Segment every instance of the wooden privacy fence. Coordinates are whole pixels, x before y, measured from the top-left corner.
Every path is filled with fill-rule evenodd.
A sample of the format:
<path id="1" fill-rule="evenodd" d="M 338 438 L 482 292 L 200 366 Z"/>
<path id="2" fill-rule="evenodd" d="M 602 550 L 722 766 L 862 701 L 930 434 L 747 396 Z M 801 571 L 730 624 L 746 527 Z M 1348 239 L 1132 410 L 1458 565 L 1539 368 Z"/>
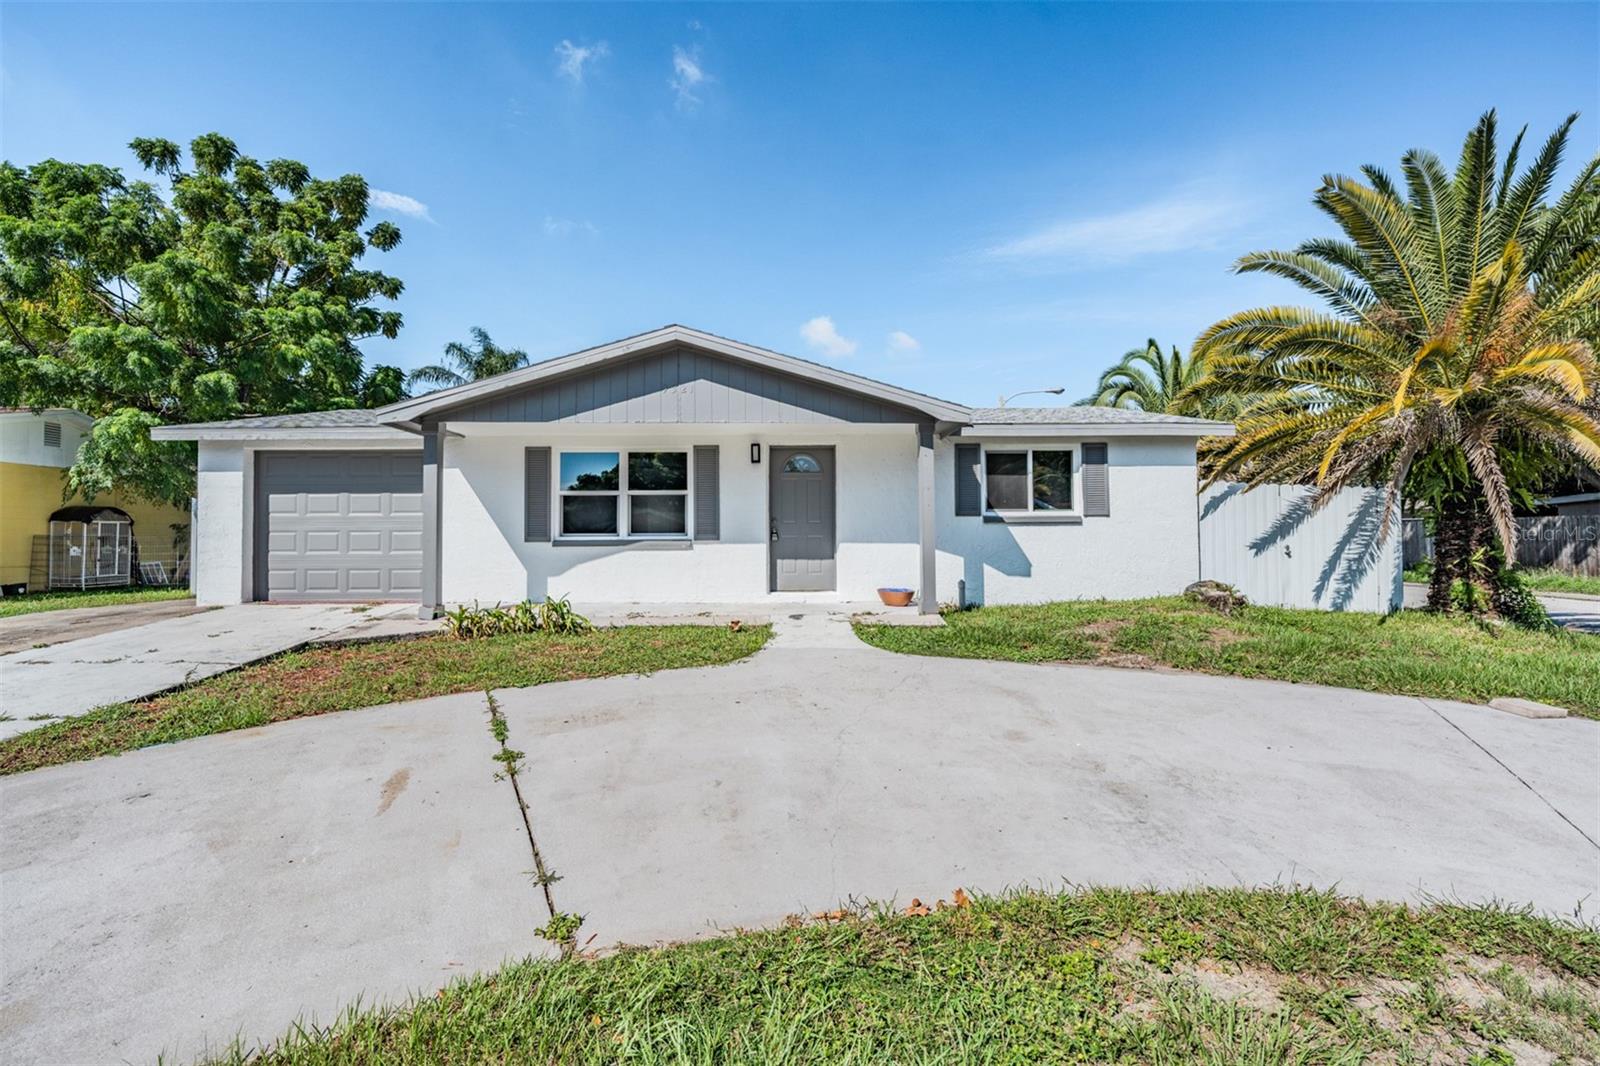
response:
<path id="1" fill-rule="evenodd" d="M 1600 576 L 1600 515 L 1570 515 L 1564 516 L 1526 517 L 1517 519 L 1518 530 L 1517 565 L 1526 568 L 1547 568 L 1577 575 Z M 1404 525 L 1404 561 L 1408 567 L 1433 556 L 1433 544 L 1422 519 L 1406 519 Z"/>

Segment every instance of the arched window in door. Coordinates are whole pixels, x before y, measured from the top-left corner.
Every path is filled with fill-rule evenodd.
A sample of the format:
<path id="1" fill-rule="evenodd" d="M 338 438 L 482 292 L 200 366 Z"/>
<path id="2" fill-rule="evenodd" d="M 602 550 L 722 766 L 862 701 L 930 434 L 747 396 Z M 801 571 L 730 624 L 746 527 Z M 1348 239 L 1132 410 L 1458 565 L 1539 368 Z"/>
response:
<path id="1" fill-rule="evenodd" d="M 813 457 L 806 453 L 795 453 L 785 463 L 783 469 L 784 473 L 796 473 L 807 474 L 820 473 L 822 469 L 820 463 Z"/>

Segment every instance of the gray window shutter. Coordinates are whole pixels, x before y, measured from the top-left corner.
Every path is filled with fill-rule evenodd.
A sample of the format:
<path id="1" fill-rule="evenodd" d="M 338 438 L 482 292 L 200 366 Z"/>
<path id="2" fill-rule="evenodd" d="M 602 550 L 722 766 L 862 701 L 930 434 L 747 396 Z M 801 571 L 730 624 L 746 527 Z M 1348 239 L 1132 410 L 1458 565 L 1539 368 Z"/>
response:
<path id="1" fill-rule="evenodd" d="M 1108 445 L 1104 443 L 1085 443 L 1082 448 L 1083 515 L 1088 516 L 1104 517 L 1110 515 L 1108 473 Z"/>
<path id="2" fill-rule="evenodd" d="M 551 538 L 551 505 L 550 478 L 551 449 L 547 447 L 527 447 L 525 451 L 525 542 L 549 542 Z"/>
<path id="3" fill-rule="evenodd" d="M 700 541 L 720 541 L 720 481 L 719 446 L 694 446 L 694 539 Z"/>
<path id="4" fill-rule="evenodd" d="M 959 516 L 977 516 L 981 514 L 983 497 L 980 464 L 980 446 L 976 444 L 956 444 L 955 449 L 955 514 Z"/>

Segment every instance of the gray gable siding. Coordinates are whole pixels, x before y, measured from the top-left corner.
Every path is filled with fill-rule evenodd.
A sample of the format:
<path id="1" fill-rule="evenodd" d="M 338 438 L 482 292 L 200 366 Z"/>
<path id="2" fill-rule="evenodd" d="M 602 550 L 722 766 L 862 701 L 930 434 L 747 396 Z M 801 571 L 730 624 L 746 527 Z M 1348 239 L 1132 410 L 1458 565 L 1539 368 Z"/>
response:
<path id="1" fill-rule="evenodd" d="M 603 365 L 455 409 L 436 412 L 433 417 L 452 422 L 526 422 L 595 424 L 838 423 L 914 423 L 928 420 L 925 415 L 876 399 L 681 345 L 622 362 Z"/>

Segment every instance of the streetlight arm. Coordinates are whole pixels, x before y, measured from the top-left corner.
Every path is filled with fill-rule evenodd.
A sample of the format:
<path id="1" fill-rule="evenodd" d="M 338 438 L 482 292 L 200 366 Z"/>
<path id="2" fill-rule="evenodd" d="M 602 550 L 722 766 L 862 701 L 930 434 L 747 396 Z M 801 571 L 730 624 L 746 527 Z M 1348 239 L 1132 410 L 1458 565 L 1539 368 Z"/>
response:
<path id="1" fill-rule="evenodd" d="M 1062 395 L 1065 391 L 1064 387 L 1020 391 L 1009 396 L 1000 397 L 998 406 L 1002 408 L 1006 407 L 1010 401 L 1022 396 L 1047 394 L 1054 395 Z"/>

